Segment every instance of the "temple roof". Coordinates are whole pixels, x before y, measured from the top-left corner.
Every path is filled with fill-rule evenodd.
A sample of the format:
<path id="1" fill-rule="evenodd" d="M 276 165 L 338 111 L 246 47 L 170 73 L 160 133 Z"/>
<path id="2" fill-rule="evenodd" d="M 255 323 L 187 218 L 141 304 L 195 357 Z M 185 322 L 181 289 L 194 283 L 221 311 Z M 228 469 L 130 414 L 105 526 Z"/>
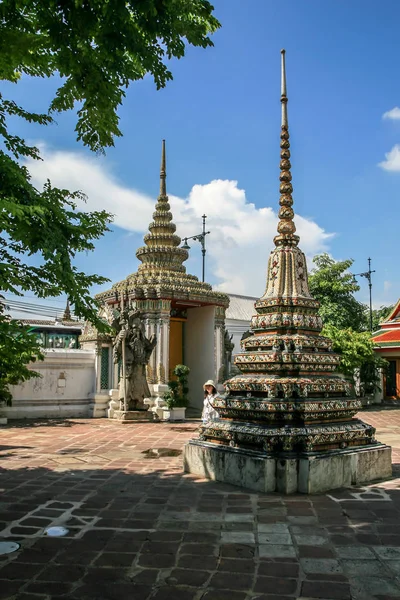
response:
<path id="1" fill-rule="evenodd" d="M 381 325 L 383 326 L 387 324 L 399 324 L 400 326 L 400 298 L 392 310 L 392 312 L 388 316 L 385 321 L 383 321 Z"/>
<path id="2" fill-rule="evenodd" d="M 400 345 L 400 326 L 398 329 L 386 330 L 381 330 L 373 334 L 373 340 L 374 344 L 380 344 L 378 345 L 387 344 L 393 345 L 395 342 L 395 345 Z"/>
<path id="3" fill-rule="evenodd" d="M 230 301 L 229 307 L 226 312 L 226 319 L 239 320 L 251 322 L 250 321 L 254 313 L 254 305 L 258 298 L 256 297 L 233 294 L 228 294 Z"/>
<path id="4" fill-rule="evenodd" d="M 379 348 L 394 347 L 400 347 L 400 300 L 399 300 L 387 318 L 380 325 L 380 329 L 372 334 L 372 340 L 378 351 Z"/>
<path id="5" fill-rule="evenodd" d="M 142 263 L 136 272 L 130 275 L 125 279 L 113 285 L 112 289 L 101 293 L 95 297 L 102 302 L 113 299 L 121 290 L 131 298 L 151 298 L 189 300 L 195 300 L 203 304 L 228 306 L 229 302 L 228 296 L 221 292 L 213 291 L 210 284 L 201 281 L 195 276 L 186 273 L 186 268 L 183 263 L 188 259 L 188 251 L 180 246 L 181 238 L 175 234 L 176 229 L 170 207 L 166 186 L 166 158 L 165 141 L 163 139 L 160 175 L 160 191 L 153 215 L 153 220 L 149 225 L 149 232 L 144 237 L 144 245 L 137 250 L 136 256 Z"/>
<path id="6" fill-rule="evenodd" d="M 400 300 L 399 300 L 390 314 L 385 321 L 380 324 L 380 329 L 372 334 L 372 341 L 377 348 L 394 347 L 400 347 Z"/>
<path id="7" fill-rule="evenodd" d="M 83 322 L 73 321 L 74 320 L 68 321 L 62 321 L 62 322 L 54 320 L 27 319 L 16 319 L 24 325 L 29 326 L 33 326 L 50 328 L 59 329 L 65 328 L 66 329 L 74 329 L 81 330 L 83 326 Z"/>

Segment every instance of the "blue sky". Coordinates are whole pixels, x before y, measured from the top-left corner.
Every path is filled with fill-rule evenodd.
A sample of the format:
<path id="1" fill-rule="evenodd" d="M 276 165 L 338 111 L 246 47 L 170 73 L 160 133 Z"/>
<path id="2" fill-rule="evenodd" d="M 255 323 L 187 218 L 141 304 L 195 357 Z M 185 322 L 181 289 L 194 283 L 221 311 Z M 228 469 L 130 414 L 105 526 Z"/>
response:
<path id="1" fill-rule="evenodd" d="M 207 280 L 227 291 L 260 295 L 263 291 L 268 254 L 272 246 L 274 218 L 270 208 L 276 211 L 279 197 L 280 49 L 286 47 L 291 144 L 295 210 L 303 219 L 301 246 L 308 256 L 325 249 L 337 259 L 354 258 L 354 272 L 366 271 L 368 255 L 372 257 L 374 302 L 378 305 L 395 302 L 400 295 L 400 269 L 397 249 L 400 215 L 400 154 L 393 153 L 387 169 L 377 166 L 400 141 L 400 119 L 383 118 L 383 114 L 400 105 L 400 81 L 398 74 L 400 4 L 394 0 L 354 0 L 347 2 L 312 0 L 273 0 L 214 0 L 215 12 L 223 27 L 212 37 L 216 47 L 206 50 L 189 48 L 185 59 L 170 64 L 175 79 L 163 90 L 157 92 L 150 77 L 131 86 L 120 112 L 122 136 L 104 158 L 93 156 L 75 140 L 73 114 L 58 115 L 57 124 L 44 129 L 14 122 L 15 132 L 44 145 L 45 164 L 54 183 L 90 191 L 89 208 L 103 208 L 106 185 L 98 181 L 104 173 L 110 180 L 110 193 L 124 198 L 117 225 L 99 242 L 93 255 L 79 257 L 79 267 L 103 274 L 115 282 L 138 268 L 135 252 L 140 245 L 152 203 L 158 192 L 158 175 L 161 138 L 167 139 L 168 191 L 175 198 L 179 234 L 190 235 L 201 230 L 201 213 L 210 214 L 208 225 L 210 229 Z M 2 86 L 26 107 L 45 111 L 56 82 L 25 79 L 16 86 Z M 186 264 L 189 271 L 200 276 L 200 248 L 196 243 Z M 367 281 L 361 280 L 360 300 L 368 302 Z M 251 232 L 263 215 L 266 230 Z M 248 228 L 235 229 L 249 215 Z M 35 182 L 44 177 L 43 168 L 33 176 Z M 215 179 L 236 184 L 210 185 Z M 76 159 L 84 167 L 79 173 L 74 168 Z M 140 219 L 135 215 L 142 200 L 143 208 Z M 223 225 L 224 215 L 231 220 L 229 229 Z M 238 203 L 232 214 L 229 201 Z M 249 269 L 255 255 L 257 268 Z"/>

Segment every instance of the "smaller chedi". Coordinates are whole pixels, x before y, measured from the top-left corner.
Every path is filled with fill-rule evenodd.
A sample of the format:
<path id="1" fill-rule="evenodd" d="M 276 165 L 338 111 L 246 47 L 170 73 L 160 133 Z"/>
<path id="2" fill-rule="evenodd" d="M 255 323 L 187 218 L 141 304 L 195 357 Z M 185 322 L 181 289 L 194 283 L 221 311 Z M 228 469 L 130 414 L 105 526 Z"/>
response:
<path id="1" fill-rule="evenodd" d="M 93 395 L 94 415 L 113 418 L 120 408 L 126 395 L 127 403 L 126 409 L 143 412 L 145 407 L 150 409 L 149 419 L 155 414 L 162 419 L 165 403 L 163 395 L 169 391 L 168 382 L 175 377 L 174 370 L 177 365 L 186 365 L 190 370 L 188 380 L 190 409 L 200 413 L 203 403 L 202 386 L 205 380 L 212 377 L 222 385 L 226 365 L 224 361 L 230 346 L 226 342 L 225 311 L 229 304 L 229 297 L 224 293 L 213 290 L 210 284 L 187 272 L 185 262 L 188 258 L 188 249 L 181 246 L 181 238 L 177 235 L 167 191 L 166 146 L 163 140 L 162 145 L 159 181 L 159 193 L 143 244 L 135 251 L 139 264 L 137 270 L 96 296 L 100 306 L 100 315 L 110 323 L 114 323 L 114 335 L 100 334 L 88 322 L 80 339 L 82 347 L 96 349 L 96 390 Z M 122 335 L 125 335 L 126 373 L 124 378 L 122 354 Z"/>
<path id="2" fill-rule="evenodd" d="M 274 239 L 275 247 L 269 259 L 265 294 L 254 304 L 256 312 L 251 321 L 252 334 L 242 341 L 243 351 L 235 356 L 235 364 L 242 373 L 225 382 L 226 393 L 216 398 L 212 404 L 221 418 L 202 424 L 199 438 L 186 444 L 184 460 L 185 470 L 207 477 L 261 491 L 297 492 L 312 493 L 389 477 L 391 473 L 391 449 L 375 440 L 375 429 L 355 417 L 362 404 L 355 396 L 352 383 L 337 371 L 341 356 L 332 352 L 332 342 L 321 334 L 323 323 L 318 313 L 319 303 L 309 294 L 306 258 L 298 246 L 299 242 L 294 220 L 286 87 L 285 54 L 282 50 L 282 87 L 281 94 L 282 112 L 280 152 L 280 189 L 278 234 Z"/>

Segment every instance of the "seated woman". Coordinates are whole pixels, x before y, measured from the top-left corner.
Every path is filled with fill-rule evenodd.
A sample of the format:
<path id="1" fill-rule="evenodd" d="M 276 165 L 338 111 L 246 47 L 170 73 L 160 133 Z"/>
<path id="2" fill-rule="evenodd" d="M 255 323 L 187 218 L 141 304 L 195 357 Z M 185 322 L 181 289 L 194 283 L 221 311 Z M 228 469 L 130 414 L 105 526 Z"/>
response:
<path id="1" fill-rule="evenodd" d="M 217 395 L 217 391 L 213 380 L 207 380 L 203 386 L 204 394 L 204 402 L 202 416 L 203 424 L 210 420 L 214 420 L 219 418 L 219 414 L 212 406 L 212 402 Z"/>

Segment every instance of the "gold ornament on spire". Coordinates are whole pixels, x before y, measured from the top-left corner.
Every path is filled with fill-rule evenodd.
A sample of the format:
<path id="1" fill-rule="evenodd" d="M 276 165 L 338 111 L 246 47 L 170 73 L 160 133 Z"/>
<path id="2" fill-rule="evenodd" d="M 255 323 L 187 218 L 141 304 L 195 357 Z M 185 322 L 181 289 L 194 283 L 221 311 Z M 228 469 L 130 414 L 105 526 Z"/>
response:
<path id="1" fill-rule="evenodd" d="M 285 50 L 281 50 L 281 97 L 282 115 L 281 119 L 280 166 L 280 207 L 278 215 L 279 221 L 277 229 L 279 234 L 274 239 L 275 246 L 297 246 L 300 238 L 295 234 L 296 228 L 293 220 L 294 216 L 292 195 L 293 189 L 291 181 L 292 177 L 291 173 L 289 132 L 288 125 L 287 104 L 288 100 L 287 95 L 286 79 Z"/>

